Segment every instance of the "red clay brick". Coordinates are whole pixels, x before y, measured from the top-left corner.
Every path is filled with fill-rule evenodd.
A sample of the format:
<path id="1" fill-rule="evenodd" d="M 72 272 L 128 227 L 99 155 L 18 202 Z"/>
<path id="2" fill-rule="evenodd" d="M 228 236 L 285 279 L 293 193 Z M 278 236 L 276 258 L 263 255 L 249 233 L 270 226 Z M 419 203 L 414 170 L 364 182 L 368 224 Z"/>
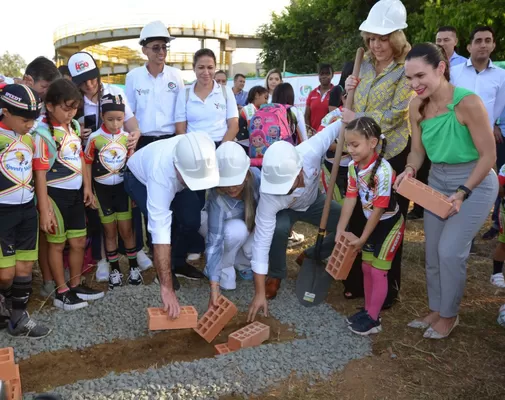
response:
<path id="1" fill-rule="evenodd" d="M 206 312 L 198 322 L 197 326 L 194 330 L 209 343 L 213 341 L 226 325 L 237 313 L 238 311 L 236 307 L 232 302 L 222 295 L 217 299 L 218 305 L 211 308 Z"/>
<path id="2" fill-rule="evenodd" d="M 270 327 L 257 321 L 252 323 L 229 335 L 228 340 L 228 348 L 233 351 L 243 348 L 252 347 L 260 345 L 265 341 L 269 339 L 270 335 Z"/>
<path id="3" fill-rule="evenodd" d="M 404 178 L 401 182 L 397 190 L 399 194 L 416 203 L 433 213 L 444 219 L 447 218 L 452 205 L 448 200 L 448 197 L 417 180 L 413 178 Z"/>
<path id="4" fill-rule="evenodd" d="M 17 379 L 13 379 L 6 382 L 6 392 L 8 395 L 7 399 L 10 400 L 22 400 L 22 392 L 20 379 L 19 378 Z"/>
<path id="5" fill-rule="evenodd" d="M 149 330 L 161 330 L 180 329 L 195 328 L 197 325 L 198 315 L 196 309 L 192 306 L 183 306 L 178 318 L 173 320 L 168 318 L 166 312 L 161 308 L 148 308 L 148 324 Z"/>
<path id="6" fill-rule="evenodd" d="M 326 267 L 326 271 L 336 280 L 346 280 L 357 254 L 349 244 L 351 241 L 359 239 L 355 235 L 350 232 L 343 232 L 336 243 Z"/>
<path id="7" fill-rule="evenodd" d="M 9 347 L 10 348 L 4 348 L 0 349 L 0 379 L 5 381 L 18 378 L 19 376 L 19 367 L 15 364 L 13 348 Z"/>
<path id="8" fill-rule="evenodd" d="M 216 355 L 220 355 L 230 353 L 231 351 L 226 343 L 222 343 L 224 344 L 218 344 L 214 346 L 216 350 Z"/>

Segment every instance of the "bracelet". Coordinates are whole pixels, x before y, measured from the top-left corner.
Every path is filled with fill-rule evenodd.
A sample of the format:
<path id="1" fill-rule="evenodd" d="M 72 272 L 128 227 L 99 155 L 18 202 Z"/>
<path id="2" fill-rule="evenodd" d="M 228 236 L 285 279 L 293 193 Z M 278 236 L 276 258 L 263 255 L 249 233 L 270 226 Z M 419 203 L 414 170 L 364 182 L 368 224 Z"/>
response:
<path id="1" fill-rule="evenodd" d="M 463 201 L 467 199 L 472 193 L 472 192 L 470 189 L 463 185 L 460 185 L 457 189 L 457 193 L 459 192 L 464 194 L 464 198 Z"/>
<path id="2" fill-rule="evenodd" d="M 417 171 L 415 167 L 414 167 L 410 164 L 406 164 L 405 169 L 408 167 L 412 169 L 413 171 L 413 176 L 415 177 L 417 173 Z"/>

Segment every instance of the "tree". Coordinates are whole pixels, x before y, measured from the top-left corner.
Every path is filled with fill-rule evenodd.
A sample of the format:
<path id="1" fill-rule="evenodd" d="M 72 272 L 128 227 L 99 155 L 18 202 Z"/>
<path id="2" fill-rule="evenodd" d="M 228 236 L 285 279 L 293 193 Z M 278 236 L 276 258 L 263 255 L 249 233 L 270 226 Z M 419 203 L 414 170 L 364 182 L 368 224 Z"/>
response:
<path id="1" fill-rule="evenodd" d="M 18 54 L 10 54 L 7 50 L 0 58 L 0 73 L 5 76 L 12 77 L 22 77 L 22 70 L 26 67 L 26 63 L 22 57 Z"/>

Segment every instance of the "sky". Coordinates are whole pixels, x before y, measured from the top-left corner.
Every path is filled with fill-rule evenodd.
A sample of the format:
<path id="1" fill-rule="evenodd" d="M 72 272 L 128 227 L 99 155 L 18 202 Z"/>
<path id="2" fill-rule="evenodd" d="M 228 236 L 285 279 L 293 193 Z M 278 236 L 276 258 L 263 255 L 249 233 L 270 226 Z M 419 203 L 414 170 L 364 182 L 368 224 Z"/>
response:
<path id="1" fill-rule="evenodd" d="M 105 0 L 89 0 L 78 2 L 66 0 L 2 0 L 3 15 L 13 16 L 2 18 L 2 36 L 0 40 L 0 55 L 6 51 L 19 54 L 28 62 L 40 55 L 50 58 L 54 58 L 53 35 L 54 31 L 64 26 L 76 28 L 84 27 L 90 29 L 94 27 L 118 25 L 125 23 L 146 23 L 153 20 L 161 20 L 167 23 L 180 24 L 190 24 L 194 21 L 205 21 L 209 22 L 213 20 L 229 22 L 233 33 L 253 34 L 260 25 L 270 21 L 272 12 L 280 12 L 289 4 L 291 0 L 255 0 L 252 7 L 246 6 L 247 2 L 232 0 L 124 0 L 117 1 Z M 178 39 L 172 43 L 172 52 L 195 52 L 199 47 L 198 40 Z M 258 54 L 256 50 L 237 50 L 233 56 L 233 62 L 254 62 Z M 140 49 L 136 41 L 123 41 L 118 44 Z M 18 13 L 22 13 L 23 19 L 13 17 Z M 207 46 L 213 48 L 217 43 L 210 42 Z"/>

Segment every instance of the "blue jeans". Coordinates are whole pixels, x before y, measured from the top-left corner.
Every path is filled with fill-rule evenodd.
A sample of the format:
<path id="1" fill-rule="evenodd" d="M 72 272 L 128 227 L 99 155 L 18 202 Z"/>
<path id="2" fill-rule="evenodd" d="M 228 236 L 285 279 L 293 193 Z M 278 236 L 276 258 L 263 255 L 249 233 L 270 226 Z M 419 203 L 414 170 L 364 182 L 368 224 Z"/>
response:
<path id="1" fill-rule="evenodd" d="M 184 190 L 176 194 L 170 206 L 172 213 L 171 240 L 172 252 L 172 268 L 184 265 L 186 261 L 187 254 L 195 247 L 195 241 L 198 235 L 199 239 L 203 240 L 198 233 L 201 223 L 201 200 L 196 192 L 193 192 L 188 189 Z M 148 216 L 147 203 L 147 188 L 129 171 L 125 171 L 124 176 L 125 190 L 143 214 Z"/>

